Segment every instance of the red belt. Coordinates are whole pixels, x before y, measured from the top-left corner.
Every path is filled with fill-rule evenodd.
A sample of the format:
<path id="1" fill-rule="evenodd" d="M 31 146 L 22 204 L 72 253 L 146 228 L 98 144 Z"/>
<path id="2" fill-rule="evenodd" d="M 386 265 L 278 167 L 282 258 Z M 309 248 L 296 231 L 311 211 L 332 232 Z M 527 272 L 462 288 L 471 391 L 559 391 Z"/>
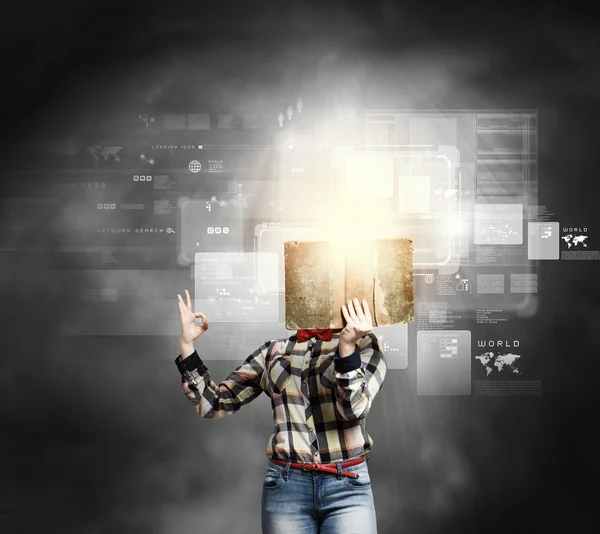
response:
<path id="1" fill-rule="evenodd" d="M 337 464 L 297 463 L 293 462 L 290 464 L 290 468 L 301 469 L 305 471 L 309 470 L 324 471 L 337 474 Z M 347 467 L 359 464 L 365 461 L 366 457 L 363 454 L 360 458 L 339 463 L 341 467 Z M 342 470 L 342 474 L 354 478 L 360 478 L 357 473 L 350 471 Z M 280 465 L 286 466 L 288 462 L 282 460 L 270 459 L 270 461 Z"/>

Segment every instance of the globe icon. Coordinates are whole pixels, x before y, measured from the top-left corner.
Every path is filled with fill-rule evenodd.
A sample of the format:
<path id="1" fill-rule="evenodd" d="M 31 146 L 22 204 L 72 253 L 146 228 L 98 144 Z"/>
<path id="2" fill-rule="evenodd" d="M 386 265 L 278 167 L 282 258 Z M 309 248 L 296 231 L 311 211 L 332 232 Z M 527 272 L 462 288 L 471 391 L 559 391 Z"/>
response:
<path id="1" fill-rule="evenodd" d="M 188 166 L 189 170 L 193 173 L 198 173 L 201 169 L 201 164 L 200 162 L 196 160 L 191 160 Z"/>

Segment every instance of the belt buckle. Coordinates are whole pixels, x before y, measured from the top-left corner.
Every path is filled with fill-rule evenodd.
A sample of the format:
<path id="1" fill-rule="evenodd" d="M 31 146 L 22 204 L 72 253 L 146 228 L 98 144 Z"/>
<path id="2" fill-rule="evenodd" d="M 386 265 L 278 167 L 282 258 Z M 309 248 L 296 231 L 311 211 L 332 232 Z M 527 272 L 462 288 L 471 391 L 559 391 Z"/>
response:
<path id="1" fill-rule="evenodd" d="M 318 469 L 318 465 L 316 463 L 312 464 L 309 462 L 305 462 L 304 459 L 302 463 L 303 463 L 302 470 L 304 471 L 308 471 L 312 469 L 306 467 L 309 465 L 314 465 L 314 470 L 316 470 Z"/>

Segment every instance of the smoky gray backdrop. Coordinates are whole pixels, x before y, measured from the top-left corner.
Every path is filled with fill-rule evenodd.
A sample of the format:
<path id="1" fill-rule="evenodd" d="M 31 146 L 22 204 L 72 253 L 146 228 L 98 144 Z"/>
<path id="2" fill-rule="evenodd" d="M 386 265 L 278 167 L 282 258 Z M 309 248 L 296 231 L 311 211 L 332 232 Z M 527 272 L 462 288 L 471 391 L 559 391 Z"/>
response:
<path id="1" fill-rule="evenodd" d="M 544 4 L 543 9 L 527 5 L 514 9 L 502 4 L 466 7 L 444 2 L 432 7 L 390 1 L 237 3 L 163 2 L 158 5 L 110 1 L 12 5 L 4 18 L 1 97 L 2 238 L 1 265 L 3 355 L 0 361 L 0 531 L 5 532 L 149 533 L 196 532 L 260 533 L 261 484 L 266 464 L 264 449 L 273 424 L 266 395 L 224 421 L 198 420 L 181 390 L 173 359 L 178 353 L 178 330 L 167 336 L 56 336 L 78 313 L 83 304 L 63 299 L 64 281 L 48 275 L 73 220 L 71 212 L 44 214 L 28 205 L 15 210 L 15 199 L 45 196 L 35 179 L 21 171 L 43 168 L 39 148 L 74 134 L 84 121 L 95 121 L 100 132 L 105 111 L 132 112 L 132 102 L 150 103 L 168 92 L 186 73 L 173 70 L 178 58 L 191 57 L 197 70 L 210 69 L 211 92 L 231 104 L 241 89 L 270 97 L 309 78 L 327 75 L 371 108 L 462 109 L 538 109 L 540 199 L 559 219 L 598 231 L 598 152 L 599 54 L 597 30 L 588 13 Z M 520 532 L 575 531 L 589 522 L 595 509 L 597 470 L 591 436 L 597 420 L 598 336 L 600 329 L 598 262 L 544 262 L 540 279 L 540 308 L 533 320 L 512 322 L 510 333 L 534 347 L 531 357 L 545 390 L 541 397 L 418 397 L 414 360 L 405 371 L 391 371 L 367 421 L 375 443 L 370 464 L 380 533 Z M 207 358 L 214 380 L 222 380 L 241 362 Z M 132 309 L 123 301 L 122 316 L 131 320 Z"/>

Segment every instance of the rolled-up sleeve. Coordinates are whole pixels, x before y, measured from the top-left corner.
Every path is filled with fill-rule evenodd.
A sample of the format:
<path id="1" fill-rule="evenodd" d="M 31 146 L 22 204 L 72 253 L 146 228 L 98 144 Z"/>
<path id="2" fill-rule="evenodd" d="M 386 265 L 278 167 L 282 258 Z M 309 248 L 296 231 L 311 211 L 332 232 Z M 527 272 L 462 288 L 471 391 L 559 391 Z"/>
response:
<path id="1" fill-rule="evenodd" d="M 261 380 L 265 369 L 265 361 L 273 341 L 267 341 L 246 358 L 244 362 L 239 366 L 224 380 L 217 385 L 212 379 L 209 371 L 199 356 L 196 351 L 186 358 L 182 360 L 180 355 L 174 360 L 182 376 L 182 383 L 186 382 L 183 372 L 196 370 L 199 375 L 196 387 L 190 387 L 190 393 L 186 395 L 195 407 L 197 414 L 201 417 L 209 419 L 217 419 L 233 414 L 259 396 L 262 392 Z"/>
<path id="2" fill-rule="evenodd" d="M 344 358 L 340 357 L 337 349 L 334 359 L 336 385 L 335 389 L 336 407 L 342 418 L 346 420 L 359 419 L 365 417 L 370 410 L 373 400 L 382 387 L 387 369 L 385 358 L 376 335 L 372 333 L 368 333 L 357 341 L 354 353 Z"/>

